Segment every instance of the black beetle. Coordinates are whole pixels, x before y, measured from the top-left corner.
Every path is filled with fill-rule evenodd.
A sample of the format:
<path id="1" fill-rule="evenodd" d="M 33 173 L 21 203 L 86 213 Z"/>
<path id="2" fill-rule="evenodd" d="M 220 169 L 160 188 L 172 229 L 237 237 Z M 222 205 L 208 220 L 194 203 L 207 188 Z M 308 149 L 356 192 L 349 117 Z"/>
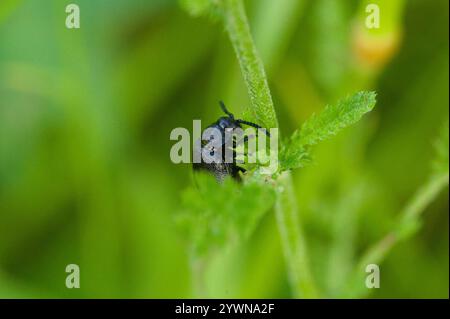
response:
<path id="1" fill-rule="evenodd" d="M 225 148 L 231 144 L 226 139 L 225 132 L 229 130 L 233 132 L 238 128 L 242 129 L 241 124 L 250 126 L 258 129 L 263 128 L 256 124 L 240 119 L 236 119 L 232 113 L 228 111 L 224 103 L 221 100 L 219 103 L 222 110 L 228 116 L 224 117 L 221 117 L 215 122 L 209 126 L 202 132 L 202 136 L 205 131 L 209 129 L 216 129 L 216 132 L 219 132 L 222 138 L 220 141 L 219 145 L 211 146 L 212 136 L 205 140 L 201 138 L 194 148 L 194 150 L 202 161 L 199 164 L 194 162 L 193 167 L 194 170 L 203 170 L 213 174 L 218 182 L 222 182 L 227 176 L 231 176 L 235 180 L 240 181 L 240 177 L 239 172 L 245 172 L 245 168 L 239 167 L 236 163 L 236 153 L 234 149 L 237 145 L 237 141 L 233 139 L 232 144 L 233 149 L 232 154 L 233 157 L 231 162 L 225 160 Z M 205 162 L 203 157 L 205 154 L 210 157 L 214 161 Z M 246 141 L 248 137 L 246 135 L 242 141 Z M 270 135 L 266 130 L 266 134 L 270 137 Z"/>

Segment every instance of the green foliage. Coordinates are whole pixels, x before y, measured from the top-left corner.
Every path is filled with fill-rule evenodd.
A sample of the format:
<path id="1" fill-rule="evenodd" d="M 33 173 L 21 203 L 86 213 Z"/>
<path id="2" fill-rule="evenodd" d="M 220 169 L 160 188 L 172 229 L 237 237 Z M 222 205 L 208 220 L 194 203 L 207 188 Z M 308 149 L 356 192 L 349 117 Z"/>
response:
<path id="1" fill-rule="evenodd" d="M 310 161 L 309 152 L 310 147 L 337 134 L 341 130 L 355 123 L 360 120 L 362 116 L 373 109 L 376 103 L 376 94 L 373 92 L 359 92 L 352 96 L 340 101 L 335 105 L 326 107 L 320 114 L 314 115 L 302 125 L 300 129 L 294 132 L 290 139 L 283 147 L 281 153 L 281 170 L 287 170 L 302 167 Z"/>
<path id="2" fill-rule="evenodd" d="M 82 11 L 82 27 L 79 31 L 63 28 L 67 3 L 59 1 L 0 0 L 0 215 L 0 298 L 193 298 L 203 289 L 210 298 L 362 297 L 372 295 L 376 298 L 448 298 L 448 126 L 436 144 L 438 153 L 429 179 L 431 146 L 448 112 L 448 1 L 380 0 L 388 6 L 403 6 L 407 20 L 391 10 L 382 15 L 382 31 L 387 30 L 398 51 L 392 52 L 364 31 L 365 1 L 335 0 L 242 0 L 249 10 L 250 29 L 275 91 L 280 127 L 286 132 L 329 103 L 349 93 L 378 88 L 381 107 L 377 121 L 366 121 L 313 151 L 305 147 L 305 162 L 312 153 L 321 165 L 311 165 L 298 174 L 278 173 L 274 182 L 276 202 L 274 217 L 268 211 L 246 242 L 220 249 L 230 241 L 244 241 L 247 232 L 229 220 L 219 244 L 204 244 L 204 252 L 219 248 L 213 257 L 189 258 L 180 228 L 174 227 L 174 213 L 185 209 L 178 219 L 190 236 L 198 231 L 190 205 L 181 208 L 180 194 L 189 182 L 190 167 L 172 164 L 167 155 L 173 143 L 166 134 L 175 127 L 191 127 L 193 117 L 212 122 L 218 114 L 216 100 L 225 99 L 238 116 L 237 105 L 251 105 L 240 117 L 268 127 L 266 102 L 247 103 L 248 96 L 258 96 L 262 87 L 250 73 L 246 84 L 237 73 L 238 61 L 224 34 L 236 34 L 233 46 L 246 70 L 261 70 L 245 63 L 257 61 L 244 38 L 242 3 L 232 8 L 222 0 L 211 7 L 203 0 L 182 0 L 188 11 L 204 18 L 194 19 L 177 7 L 181 0 L 77 1 Z M 66 264 L 77 263 L 84 270 L 84 289 L 64 289 Z M 381 289 L 366 290 L 364 265 L 383 261 Z M 204 194 L 192 185 L 184 196 L 197 198 L 194 215 L 204 210 Z M 390 57 L 384 67 L 366 68 L 379 55 Z M 247 180 L 233 188 L 238 194 L 244 191 Z M 224 23 L 211 28 L 207 18 Z M 211 181 L 210 189 L 221 189 L 225 186 Z M 251 215 L 257 221 L 267 208 Z M 266 196 L 248 192 L 247 198 Z M 352 283 L 350 294 L 343 286 Z M 221 206 L 229 199 L 219 198 Z M 396 31 L 405 35 L 395 39 Z"/>
<path id="3" fill-rule="evenodd" d="M 271 185 L 256 178 L 248 178 L 242 185 L 230 178 L 225 179 L 221 185 L 210 174 L 200 173 L 195 173 L 195 185 L 185 190 L 182 197 L 185 210 L 177 216 L 178 223 L 186 232 L 191 241 L 194 251 L 198 255 L 202 255 L 211 251 L 215 248 L 222 248 L 229 242 L 238 241 L 248 238 L 264 213 L 273 206 L 275 198 L 275 190 Z"/>

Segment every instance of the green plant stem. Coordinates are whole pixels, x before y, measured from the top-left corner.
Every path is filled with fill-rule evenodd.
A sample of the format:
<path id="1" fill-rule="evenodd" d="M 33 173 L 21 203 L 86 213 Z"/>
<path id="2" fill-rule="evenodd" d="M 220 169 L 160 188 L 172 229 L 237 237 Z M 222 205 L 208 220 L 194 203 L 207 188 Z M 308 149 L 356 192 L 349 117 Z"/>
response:
<path id="1" fill-rule="evenodd" d="M 370 264 L 380 264 L 385 258 L 394 246 L 401 240 L 411 237 L 420 221 L 420 217 L 428 205 L 435 200 L 438 195 L 449 183 L 449 174 L 448 172 L 434 176 L 424 186 L 420 188 L 408 203 L 402 212 L 400 221 L 393 231 L 387 234 L 377 243 L 368 249 L 362 256 L 356 267 L 354 276 L 347 291 L 348 297 L 360 297 L 365 295 L 371 291 L 364 286 L 365 267 Z"/>
<path id="2" fill-rule="evenodd" d="M 241 0 L 223 0 L 221 3 L 224 21 L 228 33 L 238 59 L 243 76 L 249 92 L 252 113 L 258 123 L 262 124 L 265 128 L 278 128 L 278 123 L 263 64 L 258 54 L 252 38 L 244 7 Z"/>
<path id="3" fill-rule="evenodd" d="M 221 10 L 226 28 L 239 61 L 240 67 L 250 96 L 252 112 L 257 122 L 268 128 L 278 128 L 278 123 L 263 64 L 258 54 L 252 38 L 244 6 L 241 0 L 223 0 L 220 4 Z M 293 189 L 293 185 L 290 173 L 288 172 L 280 177 L 280 186 L 282 190 L 277 198 L 276 209 L 277 221 L 282 241 L 282 245 L 287 264 L 290 282 L 296 297 L 313 298 L 317 296 L 315 285 L 310 269 L 306 246 L 298 218 L 298 211 L 296 199 Z"/>
<path id="4" fill-rule="evenodd" d="M 393 246 L 401 239 L 405 237 L 409 237 L 411 233 L 406 236 L 401 236 L 401 231 L 411 223 L 418 223 L 421 215 L 429 204 L 434 201 L 434 200 L 446 185 L 448 185 L 449 179 L 448 173 L 430 179 L 430 181 L 418 190 L 402 212 L 402 216 L 400 224 L 390 233 L 383 238 L 380 242 L 376 244 L 363 255 L 360 264 L 364 267 L 368 264 L 381 262 Z"/>
<path id="5" fill-rule="evenodd" d="M 301 298 L 316 298 L 318 295 L 309 266 L 309 259 L 306 244 L 303 233 L 298 220 L 298 208 L 296 198 L 293 187 L 291 173 L 285 172 L 278 178 L 279 186 L 279 197 L 275 208 L 278 227 L 281 237 L 283 250 L 288 267 L 288 275 L 296 297 Z"/>
<path id="6" fill-rule="evenodd" d="M 444 187 L 448 185 L 449 181 L 449 176 L 448 172 L 443 174 L 438 175 L 430 179 L 430 181 L 421 188 L 419 190 L 412 199 L 406 207 L 403 213 L 403 221 L 408 222 L 409 220 L 418 219 L 425 209 L 437 196 L 441 192 Z"/>

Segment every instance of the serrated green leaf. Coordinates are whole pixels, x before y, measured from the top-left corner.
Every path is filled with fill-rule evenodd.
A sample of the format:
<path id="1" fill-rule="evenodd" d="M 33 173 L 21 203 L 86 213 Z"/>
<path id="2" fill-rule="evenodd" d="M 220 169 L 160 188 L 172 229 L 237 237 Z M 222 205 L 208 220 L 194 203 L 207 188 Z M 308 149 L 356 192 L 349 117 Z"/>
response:
<path id="1" fill-rule="evenodd" d="M 177 218 L 178 224 L 182 227 L 189 238 L 196 254 L 203 255 L 215 248 L 219 248 L 234 240 L 243 240 L 251 234 L 258 222 L 265 212 L 272 207 L 275 199 L 275 191 L 272 186 L 259 179 L 251 178 L 242 184 L 230 179 L 225 179 L 220 185 L 211 175 L 200 173 L 196 175 L 196 187 L 189 187 L 183 194 L 184 211 L 178 214 Z"/>
<path id="2" fill-rule="evenodd" d="M 281 169 L 286 170 L 301 167 L 310 161 L 309 152 L 310 147 L 337 134 L 341 130 L 355 123 L 361 119 L 363 115 L 371 111 L 374 107 L 376 103 L 376 94 L 373 92 L 359 92 L 338 102 L 336 105 L 328 106 L 318 115 L 314 115 L 303 124 L 300 129 L 294 132 L 290 139 L 284 146 L 281 152 Z"/>
<path id="3" fill-rule="evenodd" d="M 314 115 L 302 125 L 301 130 L 294 133 L 294 140 L 302 146 L 311 146 L 316 144 L 335 135 L 342 129 L 359 121 L 364 114 L 371 111 L 375 105 L 376 101 L 376 94 L 373 92 L 361 92 L 340 101 L 334 106 L 328 106 L 318 115 Z"/>

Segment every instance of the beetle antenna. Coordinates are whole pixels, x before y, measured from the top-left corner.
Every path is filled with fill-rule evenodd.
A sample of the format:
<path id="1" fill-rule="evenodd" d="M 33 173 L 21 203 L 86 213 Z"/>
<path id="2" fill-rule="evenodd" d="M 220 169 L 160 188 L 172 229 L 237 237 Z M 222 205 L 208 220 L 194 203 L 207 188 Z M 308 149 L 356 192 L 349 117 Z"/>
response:
<path id="1" fill-rule="evenodd" d="M 231 119 L 234 119 L 234 115 L 230 112 L 227 109 L 223 101 L 219 101 L 220 106 L 223 112 L 228 115 Z"/>
<path id="2" fill-rule="evenodd" d="M 256 128 L 260 129 L 264 129 L 267 136 L 270 137 L 270 134 L 267 129 L 264 128 L 254 123 L 239 119 L 235 121 L 237 121 L 240 124 L 242 124 L 250 126 Z"/>

